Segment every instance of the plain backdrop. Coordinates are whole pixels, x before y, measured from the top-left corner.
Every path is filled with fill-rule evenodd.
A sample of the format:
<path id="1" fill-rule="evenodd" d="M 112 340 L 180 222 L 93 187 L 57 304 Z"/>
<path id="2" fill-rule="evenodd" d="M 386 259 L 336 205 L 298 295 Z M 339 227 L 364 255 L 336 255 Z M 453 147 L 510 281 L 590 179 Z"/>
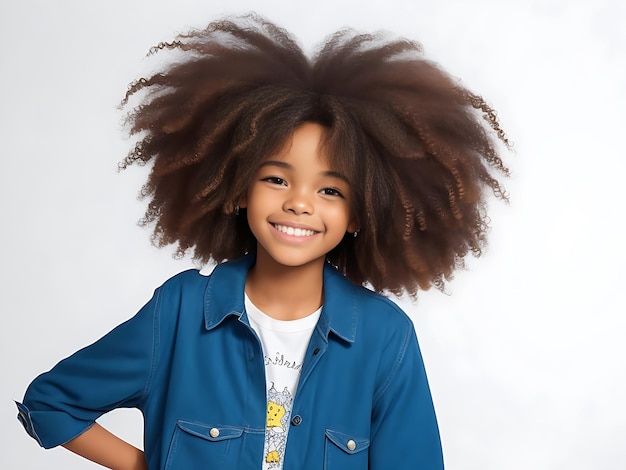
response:
<path id="1" fill-rule="evenodd" d="M 626 469 L 626 307 L 623 297 L 624 227 L 626 64 L 626 4 L 620 0 L 431 1 L 253 0 L 206 1 L 118 0 L 91 2 L 76 0 L 2 2 L 0 10 L 0 306 L 3 325 L 0 331 L 0 469 L 95 468 L 62 449 L 44 451 L 20 429 L 12 399 L 20 400 L 28 383 L 40 373 L 134 314 L 166 278 L 193 265 L 189 259 L 173 260 L 170 249 L 158 250 L 149 244 L 149 231 L 136 226 L 144 207 L 136 198 L 147 169 L 133 168 L 120 174 L 115 169 L 131 145 L 120 128 L 122 116 L 116 107 L 130 81 L 148 72 L 153 63 L 143 57 L 152 45 L 227 14 L 255 10 L 292 31 L 309 52 L 325 36 L 345 26 L 367 31 L 383 29 L 421 41 L 427 54 L 494 106 L 516 149 L 506 156 L 514 174 L 507 184 L 512 204 L 491 203 L 491 243 L 483 258 L 468 261 L 468 269 L 458 273 L 445 294 L 435 291 L 421 293 L 417 301 L 399 301 L 416 324 L 439 419 L 447 470 Z M 141 446 L 141 418 L 137 411 L 125 410 L 102 417 L 102 424 Z"/>

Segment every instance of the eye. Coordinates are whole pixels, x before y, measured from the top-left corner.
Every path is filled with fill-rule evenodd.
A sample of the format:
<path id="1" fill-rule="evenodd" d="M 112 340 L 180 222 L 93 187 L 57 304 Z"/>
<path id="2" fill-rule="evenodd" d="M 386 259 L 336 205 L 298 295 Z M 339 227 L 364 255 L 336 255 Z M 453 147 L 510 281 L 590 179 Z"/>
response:
<path id="1" fill-rule="evenodd" d="M 343 194 L 337 189 L 332 187 L 327 187 L 329 188 L 323 188 L 320 192 L 324 195 L 330 196 L 334 196 L 344 198 Z"/>
<path id="2" fill-rule="evenodd" d="M 282 185 L 286 187 L 287 183 L 283 178 L 272 176 L 268 176 L 270 177 L 265 177 L 260 180 L 263 181 L 273 184 Z"/>

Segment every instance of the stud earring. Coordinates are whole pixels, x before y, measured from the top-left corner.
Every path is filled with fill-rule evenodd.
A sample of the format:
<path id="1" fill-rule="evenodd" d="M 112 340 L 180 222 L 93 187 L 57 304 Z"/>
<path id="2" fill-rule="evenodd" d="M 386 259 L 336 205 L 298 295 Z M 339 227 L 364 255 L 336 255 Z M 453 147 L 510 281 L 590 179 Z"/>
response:
<path id="1" fill-rule="evenodd" d="M 354 232 L 353 233 L 353 237 L 356 238 L 358 234 L 359 231 L 358 230 Z"/>

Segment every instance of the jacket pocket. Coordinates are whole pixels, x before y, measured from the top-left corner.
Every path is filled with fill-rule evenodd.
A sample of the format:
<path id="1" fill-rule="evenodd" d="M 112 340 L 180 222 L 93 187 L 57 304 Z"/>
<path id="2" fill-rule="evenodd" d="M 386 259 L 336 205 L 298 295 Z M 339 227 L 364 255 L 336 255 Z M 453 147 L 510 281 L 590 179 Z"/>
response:
<path id="1" fill-rule="evenodd" d="M 184 470 L 198 468 L 207 468 L 223 470 L 238 469 L 238 457 L 241 452 L 244 430 L 238 427 L 215 425 L 216 426 L 201 423 L 178 420 L 170 445 L 164 470 Z"/>
<path id="2" fill-rule="evenodd" d="M 325 433 L 324 464 L 324 470 L 368 469 L 368 450 L 370 442 L 368 439 L 327 429 Z"/>

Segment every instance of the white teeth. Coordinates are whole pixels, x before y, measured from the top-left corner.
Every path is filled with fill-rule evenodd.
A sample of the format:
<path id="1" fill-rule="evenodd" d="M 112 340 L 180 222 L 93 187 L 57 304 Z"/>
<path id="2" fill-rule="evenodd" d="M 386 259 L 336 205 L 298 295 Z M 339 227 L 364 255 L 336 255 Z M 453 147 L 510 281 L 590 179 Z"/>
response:
<path id="1" fill-rule="evenodd" d="M 274 224 L 274 227 L 281 232 L 291 236 L 303 237 L 306 236 L 311 236 L 315 234 L 315 232 L 311 230 L 296 228 L 285 226 Z"/>

